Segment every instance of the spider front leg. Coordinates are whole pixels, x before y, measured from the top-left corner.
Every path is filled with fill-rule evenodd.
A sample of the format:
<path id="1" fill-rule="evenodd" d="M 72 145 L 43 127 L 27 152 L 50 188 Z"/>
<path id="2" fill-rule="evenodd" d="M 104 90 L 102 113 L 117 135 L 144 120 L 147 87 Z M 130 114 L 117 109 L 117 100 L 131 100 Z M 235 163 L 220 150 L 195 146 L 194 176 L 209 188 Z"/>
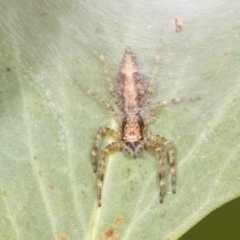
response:
<path id="1" fill-rule="evenodd" d="M 98 205 L 100 208 L 101 204 L 101 196 L 103 184 L 104 179 L 105 167 L 105 158 L 108 153 L 113 151 L 120 150 L 122 147 L 122 142 L 120 141 L 116 142 L 114 142 L 108 145 L 101 151 L 99 163 L 98 170 L 97 188 Z"/>
<path id="2" fill-rule="evenodd" d="M 159 135 L 154 135 L 150 133 L 148 133 L 150 139 L 154 142 L 158 144 L 161 144 L 167 147 L 168 151 L 170 166 L 171 170 L 172 184 L 172 192 L 175 193 L 176 193 L 176 174 L 175 157 L 175 152 L 173 146 L 171 142 L 165 138 Z"/>
<path id="3" fill-rule="evenodd" d="M 104 127 L 100 127 L 97 132 L 95 136 L 94 145 L 93 144 L 92 154 L 91 152 L 92 157 L 93 171 L 95 172 L 97 171 L 97 167 L 96 158 L 97 152 L 99 145 L 99 143 L 103 135 L 104 134 L 110 136 L 115 139 L 117 139 L 119 138 L 119 134 L 115 131 L 109 128 Z"/>
<path id="4" fill-rule="evenodd" d="M 149 139 L 146 139 L 145 142 L 145 146 L 153 150 L 158 154 L 159 158 L 158 165 L 159 163 L 159 170 L 160 188 L 160 203 L 163 203 L 163 199 L 165 190 L 165 184 L 164 167 L 164 152 L 162 148 L 156 143 Z"/>

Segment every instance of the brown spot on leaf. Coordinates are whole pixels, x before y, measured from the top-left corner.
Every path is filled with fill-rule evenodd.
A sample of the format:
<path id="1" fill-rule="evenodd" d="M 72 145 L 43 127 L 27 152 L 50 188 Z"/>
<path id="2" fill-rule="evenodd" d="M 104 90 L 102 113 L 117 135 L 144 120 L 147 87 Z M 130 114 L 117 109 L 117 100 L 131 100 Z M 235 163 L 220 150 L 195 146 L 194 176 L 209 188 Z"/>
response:
<path id="1" fill-rule="evenodd" d="M 181 20 L 182 19 L 180 19 L 177 17 L 175 17 L 174 22 L 175 29 L 176 33 L 177 33 L 181 32 L 183 28 L 183 24 Z"/>
<path id="2" fill-rule="evenodd" d="M 114 228 L 110 226 L 111 227 L 106 228 L 101 235 L 101 238 L 104 240 L 113 240 L 118 239 L 119 235 L 119 232 Z"/>
<path id="3" fill-rule="evenodd" d="M 48 186 L 50 190 L 53 190 L 55 188 L 54 184 L 50 183 Z"/>
<path id="4" fill-rule="evenodd" d="M 10 72 L 11 70 L 11 68 L 10 67 L 6 67 L 6 71 Z"/>
<path id="5" fill-rule="evenodd" d="M 124 219 L 123 216 L 120 215 L 118 216 L 114 219 L 114 223 L 119 225 L 123 223 Z"/>
<path id="6" fill-rule="evenodd" d="M 63 233 L 62 233 L 58 236 L 58 240 L 70 240 L 70 238 L 67 234 Z"/>

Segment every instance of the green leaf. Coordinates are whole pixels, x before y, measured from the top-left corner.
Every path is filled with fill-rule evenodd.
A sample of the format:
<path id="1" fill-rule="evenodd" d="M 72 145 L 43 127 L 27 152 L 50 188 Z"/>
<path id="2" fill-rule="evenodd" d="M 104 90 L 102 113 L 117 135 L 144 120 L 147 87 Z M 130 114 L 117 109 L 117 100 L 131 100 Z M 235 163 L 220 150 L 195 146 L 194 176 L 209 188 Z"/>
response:
<path id="1" fill-rule="evenodd" d="M 157 239 L 177 239 L 213 210 L 240 195 L 239 135 L 240 102 L 239 93 L 239 66 L 240 61 L 239 36 L 239 18 L 235 11 L 240 7 L 237 1 L 226 2 L 220 1 L 191 1 L 187 2 L 171 1 L 130 1 L 113 2 L 47 1 L 29 1 L 1 1 L 0 6 L 2 10 L 0 30 L 1 38 L 1 53 L 0 108 L 1 112 L 0 193 L 0 210 L 1 216 L 0 239 Z M 149 126 L 153 133 L 162 135 L 172 142 L 176 150 L 177 172 L 177 194 L 171 194 L 169 163 L 165 162 L 166 192 L 163 205 L 159 203 L 159 182 L 157 168 L 157 155 L 146 149 L 138 158 L 132 158 L 123 151 L 110 154 L 106 169 L 101 208 L 97 208 L 96 185 L 96 175 L 92 171 L 91 154 L 95 133 L 101 125 L 118 130 L 119 126 L 104 107 L 75 84 L 73 78 L 111 102 L 110 96 L 98 56 L 101 51 L 106 58 L 111 78 L 115 82 L 122 55 L 126 46 L 132 46 L 142 71 L 149 81 L 159 41 L 161 42 L 159 71 L 156 77 L 152 102 L 178 97 L 201 97 L 201 100 L 172 105 L 159 109 L 154 123 Z M 183 23 L 183 30 L 179 33 L 175 32 L 173 22 L 176 15 Z M 106 138 L 99 148 L 103 149 L 110 139 Z"/>

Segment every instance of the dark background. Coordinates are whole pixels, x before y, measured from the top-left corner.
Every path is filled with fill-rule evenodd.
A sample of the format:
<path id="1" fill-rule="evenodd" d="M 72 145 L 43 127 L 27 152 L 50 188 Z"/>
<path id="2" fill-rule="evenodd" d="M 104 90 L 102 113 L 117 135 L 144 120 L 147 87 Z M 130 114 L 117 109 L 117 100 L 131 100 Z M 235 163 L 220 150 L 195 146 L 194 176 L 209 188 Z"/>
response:
<path id="1" fill-rule="evenodd" d="M 240 240 L 240 197 L 230 202 L 217 209 L 207 216 L 189 231 L 180 238 L 180 240 L 216 240 L 214 239 L 221 240 Z"/>

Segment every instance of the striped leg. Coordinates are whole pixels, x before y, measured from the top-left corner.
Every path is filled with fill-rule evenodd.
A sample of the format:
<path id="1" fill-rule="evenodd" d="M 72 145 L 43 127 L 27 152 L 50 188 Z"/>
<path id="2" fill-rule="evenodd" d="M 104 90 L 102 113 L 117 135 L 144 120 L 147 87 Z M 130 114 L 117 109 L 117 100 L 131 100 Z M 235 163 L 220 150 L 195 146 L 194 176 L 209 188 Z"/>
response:
<path id="1" fill-rule="evenodd" d="M 168 151 L 170 166 L 171 170 L 172 186 L 172 192 L 175 193 L 176 193 L 176 173 L 175 156 L 175 152 L 172 143 L 165 138 L 159 135 L 155 135 L 149 134 L 149 137 L 150 139 L 158 144 L 161 144 L 167 147 Z"/>
<path id="2" fill-rule="evenodd" d="M 94 145 L 93 144 L 92 154 L 91 152 L 92 157 L 93 171 L 96 172 L 97 170 L 97 164 L 96 157 L 99 145 L 99 143 L 102 138 L 103 134 L 110 136 L 115 139 L 117 139 L 119 138 L 119 134 L 115 131 L 109 128 L 104 127 L 100 127 L 97 132 L 95 136 Z"/>
<path id="3" fill-rule="evenodd" d="M 97 188 L 98 206 L 101 207 L 101 199 L 103 183 L 104 179 L 105 167 L 105 158 L 109 153 L 110 152 L 118 150 L 122 148 L 122 144 L 121 141 L 117 141 L 119 142 L 114 142 L 106 146 L 101 152 L 99 162 L 98 171 Z"/>
<path id="4" fill-rule="evenodd" d="M 145 146 L 148 148 L 152 149 L 158 154 L 159 158 L 158 165 L 159 163 L 159 170 L 160 188 L 160 203 L 163 203 L 163 199 L 165 190 L 165 184 L 164 167 L 164 152 L 160 145 L 156 144 L 156 143 L 149 139 L 148 138 L 145 142 Z"/>

